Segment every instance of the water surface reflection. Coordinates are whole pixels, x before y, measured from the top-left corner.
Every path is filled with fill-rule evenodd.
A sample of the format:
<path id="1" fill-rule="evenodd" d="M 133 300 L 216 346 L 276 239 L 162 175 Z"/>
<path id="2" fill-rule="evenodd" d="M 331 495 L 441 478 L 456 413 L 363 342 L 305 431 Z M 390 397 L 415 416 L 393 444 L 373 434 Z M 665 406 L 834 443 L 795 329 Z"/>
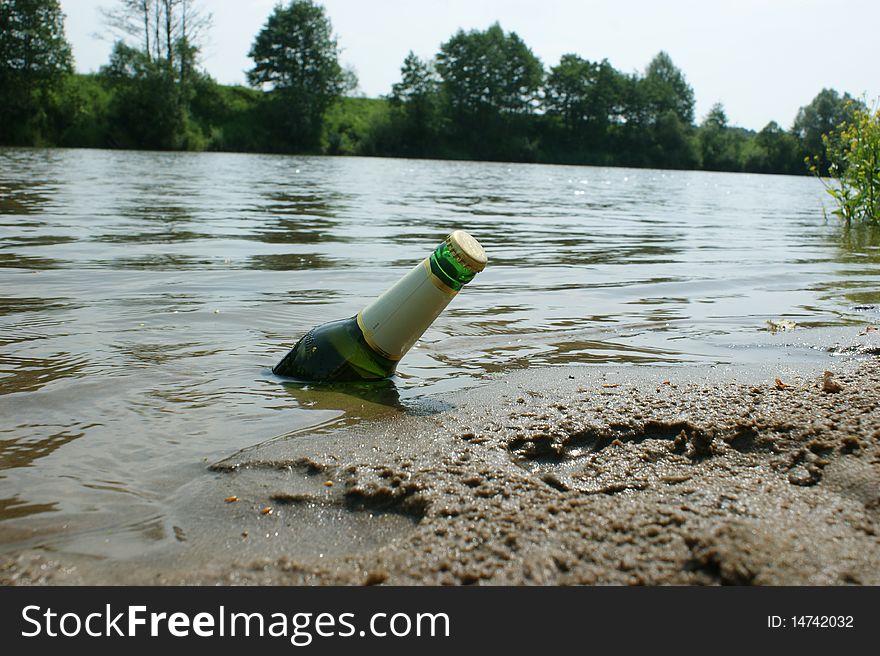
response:
<path id="1" fill-rule="evenodd" d="M 319 434 L 343 423 L 437 410 L 446 392 L 479 385 L 510 370 L 548 365 L 635 365 L 725 363 L 766 357 L 766 320 L 786 316 L 807 327 L 857 325 L 879 320 L 880 233 L 841 229 L 822 220 L 823 188 L 812 178 L 483 163 L 215 154 L 3 149 L 0 153 L 0 411 L 0 541 L 12 549 L 26 532 L 32 544 L 58 549 L 61 544 L 99 555 L 180 538 L 164 519 L 169 500 L 208 463 L 275 436 Z M 429 253 L 450 230 L 461 227 L 477 235 L 489 254 L 489 267 L 460 294 L 402 362 L 395 380 L 362 388 L 305 385 L 280 381 L 269 370 L 306 330 L 323 321 L 350 316 Z M 67 538 L 59 537 L 59 518 L 69 526 Z M 104 538 L 116 530 L 116 547 Z"/>

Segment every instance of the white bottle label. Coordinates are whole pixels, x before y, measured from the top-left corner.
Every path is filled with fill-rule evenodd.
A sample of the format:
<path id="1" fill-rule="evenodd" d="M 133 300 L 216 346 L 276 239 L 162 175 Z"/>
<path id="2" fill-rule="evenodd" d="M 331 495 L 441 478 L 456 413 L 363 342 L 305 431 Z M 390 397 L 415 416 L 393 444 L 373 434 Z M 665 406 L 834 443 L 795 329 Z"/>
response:
<path id="1" fill-rule="evenodd" d="M 450 302 L 457 292 L 446 285 L 431 271 L 429 257 L 420 263 L 389 289 L 363 309 L 357 316 L 358 324 L 368 344 L 382 355 L 392 360 L 400 360 Z"/>

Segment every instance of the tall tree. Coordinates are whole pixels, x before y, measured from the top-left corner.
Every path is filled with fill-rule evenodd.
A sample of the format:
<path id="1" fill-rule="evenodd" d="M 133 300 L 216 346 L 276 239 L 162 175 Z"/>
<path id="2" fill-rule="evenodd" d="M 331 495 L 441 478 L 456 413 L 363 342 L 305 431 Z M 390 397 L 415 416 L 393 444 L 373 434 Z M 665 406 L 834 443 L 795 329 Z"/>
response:
<path id="1" fill-rule="evenodd" d="M 534 110 L 543 78 L 543 68 L 541 62 L 515 33 L 505 34 L 499 24 L 495 23 L 485 31 L 458 32 L 442 46 L 437 58 L 437 67 L 453 111 L 461 115 L 490 114 L 527 114 Z"/>
<path id="2" fill-rule="evenodd" d="M 543 67 L 540 61 L 515 33 L 505 34 L 497 22 L 485 31 L 459 31 L 443 45 L 436 58 L 444 102 L 444 113 L 453 129 L 454 150 L 461 156 L 495 159 L 530 160 L 536 157 L 536 143 L 530 119 L 538 105 L 540 89 L 543 79 Z"/>
<path id="3" fill-rule="evenodd" d="M 410 50 L 401 67 L 401 80 L 393 84 L 390 100 L 393 104 L 403 104 L 411 102 L 418 102 L 436 94 L 438 89 L 438 79 L 432 62 L 422 60 Z"/>
<path id="4" fill-rule="evenodd" d="M 73 63 L 71 50 L 64 34 L 64 18 L 58 0 L 0 0 L 0 143 L 28 144 L 37 142 L 45 136 L 47 111 L 52 100 L 52 95 L 65 76 L 72 72 Z"/>
<path id="5" fill-rule="evenodd" d="M 114 88 L 109 118 L 112 143 L 118 146 L 162 149 L 199 148 L 202 138 L 190 119 L 190 106 L 197 84 L 207 78 L 196 70 L 196 60 L 201 40 L 211 21 L 211 15 L 203 11 L 195 0 L 117 0 L 117 5 L 104 12 L 106 22 L 121 37 L 114 45 L 109 63 L 101 70 L 102 75 Z"/>
<path id="6" fill-rule="evenodd" d="M 613 68 L 607 60 L 597 63 L 590 62 L 574 54 L 566 54 L 561 57 L 559 64 L 551 69 L 544 86 L 545 97 L 544 104 L 549 114 L 560 116 L 568 129 L 575 132 L 584 127 L 588 128 L 593 135 L 602 134 L 611 122 L 616 122 L 622 110 L 623 100 L 623 79 L 620 73 Z"/>
<path id="7" fill-rule="evenodd" d="M 741 144 L 736 134 L 728 125 L 728 119 L 722 103 L 715 103 L 704 119 L 699 129 L 698 138 L 702 160 L 702 167 L 708 170 L 737 171 L 740 167 L 740 154 L 739 149 Z"/>
<path id="8" fill-rule="evenodd" d="M 130 46 L 141 52 L 149 62 L 180 70 L 193 65 L 192 59 L 201 47 L 201 41 L 212 20 L 212 15 L 204 11 L 196 0 L 116 0 L 116 5 L 109 9 L 102 10 L 107 24 Z"/>
<path id="9" fill-rule="evenodd" d="M 443 122 L 441 114 L 439 79 L 433 62 L 422 60 L 410 50 L 401 67 L 401 80 L 392 85 L 392 91 L 388 99 L 391 105 L 395 131 L 399 138 L 398 150 L 404 155 L 415 156 L 430 154 L 441 131 Z"/>
<path id="10" fill-rule="evenodd" d="M 557 65 L 551 68 L 544 86 L 545 92 L 544 102 L 549 114 L 559 116 L 567 129 L 574 132 L 591 118 L 590 103 L 597 66 L 575 54 L 564 54 Z"/>
<path id="11" fill-rule="evenodd" d="M 332 26 L 322 7 L 309 0 L 294 0 L 285 6 L 277 5 L 252 44 L 249 55 L 254 61 L 254 67 L 247 74 L 251 85 L 270 91 L 272 113 L 281 132 L 280 136 L 289 146 L 299 150 L 313 150 L 319 142 L 323 118 L 330 105 L 341 96 L 346 87 L 352 85 L 351 74 L 346 75 L 339 63 L 339 49 L 332 31 Z"/>
<path id="12" fill-rule="evenodd" d="M 660 51 L 649 64 L 641 83 L 649 110 L 649 121 L 655 120 L 668 111 L 673 111 L 681 122 L 690 126 L 694 120 L 694 93 L 681 70 L 676 67 L 667 53 Z"/>
<path id="13" fill-rule="evenodd" d="M 162 66 L 150 60 L 146 53 L 130 46 L 121 41 L 116 41 L 109 62 L 100 70 L 100 76 L 112 91 L 108 117 L 110 144 L 115 147 L 171 150 L 187 147 L 186 136 L 187 118 L 178 85 Z"/>
<path id="14" fill-rule="evenodd" d="M 809 104 L 799 109 L 792 127 L 791 132 L 801 143 L 805 155 L 811 157 L 818 157 L 817 164 L 820 175 L 827 175 L 830 162 L 822 136 L 834 134 L 838 127 L 850 117 L 854 109 L 861 107 L 847 92 L 840 96 L 836 90 L 826 88 L 821 91 Z"/>

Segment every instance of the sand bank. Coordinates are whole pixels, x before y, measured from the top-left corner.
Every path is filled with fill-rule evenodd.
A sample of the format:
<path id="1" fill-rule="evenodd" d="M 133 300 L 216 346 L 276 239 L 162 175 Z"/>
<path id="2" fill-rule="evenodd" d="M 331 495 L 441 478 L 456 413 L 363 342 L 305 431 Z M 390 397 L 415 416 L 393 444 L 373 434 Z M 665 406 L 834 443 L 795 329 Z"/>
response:
<path id="1" fill-rule="evenodd" d="M 420 408 L 380 410 L 372 420 L 286 436 L 249 448 L 213 465 L 186 486 L 174 505 L 171 543 L 141 556 L 113 562 L 27 550 L 9 557 L 0 570 L 2 584 L 90 583 L 227 584 L 880 584 L 880 367 L 871 336 L 833 362 L 829 372 L 786 369 L 777 363 L 755 368 L 557 368 L 508 374 L 480 388 L 480 394 L 464 391 Z"/>

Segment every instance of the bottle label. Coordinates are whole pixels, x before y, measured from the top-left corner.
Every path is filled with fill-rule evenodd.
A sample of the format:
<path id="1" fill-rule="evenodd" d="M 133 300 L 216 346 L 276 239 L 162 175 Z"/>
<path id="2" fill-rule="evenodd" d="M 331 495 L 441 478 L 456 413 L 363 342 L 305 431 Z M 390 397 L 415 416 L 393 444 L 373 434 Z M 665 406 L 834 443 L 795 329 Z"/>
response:
<path id="1" fill-rule="evenodd" d="M 426 258 L 378 298 L 365 307 L 357 316 L 358 324 L 368 345 L 381 355 L 392 360 L 400 360 L 443 310 L 457 293 L 436 276 L 431 270 L 429 258 Z"/>

